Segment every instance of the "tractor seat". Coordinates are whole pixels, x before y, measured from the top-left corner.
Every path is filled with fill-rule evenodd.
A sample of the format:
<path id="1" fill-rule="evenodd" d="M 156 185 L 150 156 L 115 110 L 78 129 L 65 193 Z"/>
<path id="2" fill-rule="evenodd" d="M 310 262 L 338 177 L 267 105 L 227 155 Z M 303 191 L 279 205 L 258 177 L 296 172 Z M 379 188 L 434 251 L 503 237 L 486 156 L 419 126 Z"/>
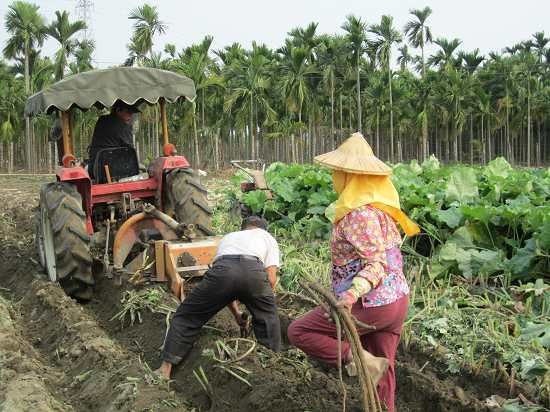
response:
<path id="1" fill-rule="evenodd" d="M 130 147 L 115 147 L 102 149 L 97 152 L 93 166 L 93 175 L 97 184 L 108 183 L 108 181 L 105 166 L 108 165 L 111 178 L 113 182 L 126 177 L 137 175 L 140 173 L 138 159 L 134 148 Z"/>

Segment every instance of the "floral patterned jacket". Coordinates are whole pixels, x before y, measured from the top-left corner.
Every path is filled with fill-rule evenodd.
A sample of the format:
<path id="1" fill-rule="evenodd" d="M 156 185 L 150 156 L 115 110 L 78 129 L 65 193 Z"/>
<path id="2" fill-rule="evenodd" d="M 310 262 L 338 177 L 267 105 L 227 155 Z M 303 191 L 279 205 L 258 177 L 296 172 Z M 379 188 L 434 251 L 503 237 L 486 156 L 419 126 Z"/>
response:
<path id="1" fill-rule="evenodd" d="M 349 289 L 355 276 L 361 276 L 368 280 L 373 288 L 361 297 L 364 308 L 386 305 L 392 303 L 409 294 L 409 288 L 403 272 L 403 262 L 400 247 L 402 240 L 394 220 L 384 212 L 369 205 L 364 205 L 348 214 L 333 226 L 331 242 L 332 262 L 333 266 L 332 275 L 332 284 L 335 294 L 339 295 Z"/>

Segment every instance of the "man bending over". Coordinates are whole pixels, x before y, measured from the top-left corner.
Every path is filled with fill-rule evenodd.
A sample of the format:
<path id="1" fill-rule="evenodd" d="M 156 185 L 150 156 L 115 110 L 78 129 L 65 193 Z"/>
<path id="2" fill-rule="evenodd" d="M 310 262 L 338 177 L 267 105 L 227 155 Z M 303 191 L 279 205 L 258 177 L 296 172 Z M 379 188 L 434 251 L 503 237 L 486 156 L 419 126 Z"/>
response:
<path id="1" fill-rule="evenodd" d="M 227 305 L 241 327 L 246 321 L 239 309 L 237 301 L 241 301 L 252 315 L 252 325 L 256 338 L 260 343 L 274 351 L 280 351 L 280 324 L 273 292 L 277 279 L 276 272 L 279 265 L 279 248 L 275 239 L 266 231 L 267 225 L 265 220 L 256 216 L 252 216 L 243 220 L 241 231 L 229 233 L 221 239 L 212 267 L 205 274 L 202 280 L 179 306 L 172 320 L 162 354 L 162 363 L 158 372 L 166 378 L 170 378 L 172 366 L 182 361 L 192 347 L 203 325 Z"/>

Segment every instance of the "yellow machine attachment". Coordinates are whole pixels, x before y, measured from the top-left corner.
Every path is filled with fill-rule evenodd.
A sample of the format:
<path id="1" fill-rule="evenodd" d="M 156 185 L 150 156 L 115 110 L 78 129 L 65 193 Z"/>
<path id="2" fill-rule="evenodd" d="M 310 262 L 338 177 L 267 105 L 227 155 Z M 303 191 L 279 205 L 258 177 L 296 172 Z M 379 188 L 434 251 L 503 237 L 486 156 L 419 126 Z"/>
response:
<path id="1" fill-rule="evenodd" d="M 193 277 L 192 273 L 197 273 L 201 274 L 208 269 L 210 263 L 213 261 L 220 238 L 212 237 L 199 240 L 194 240 L 190 242 L 180 242 L 156 241 L 154 246 L 155 250 L 155 272 L 156 276 L 155 281 L 164 282 L 169 280 L 171 290 L 181 302 L 184 298 L 184 278 Z"/>
<path id="2" fill-rule="evenodd" d="M 147 203 L 143 208 L 143 212 L 137 214 L 126 220 L 117 232 L 113 245 L 113 267 L 116 273 L 125 273 L 131 275 L 133 280 L 139 282 L 145 280 L 145 273 L 150 271 L 148 279 L 155 282 L 169 282 L 171 291 L 182 302 L 184 298 L 184 286 L 186 278 L 202 275 L 214 258 L 221 237 L 197 237 L 192 224 L 181 224 Z M 152 230 L 161 235 L 162 240 L 145 241 L 139 236 Z M 146 248 L 124 266 L 124 264 L 136 244 L 140 244 Z"/>

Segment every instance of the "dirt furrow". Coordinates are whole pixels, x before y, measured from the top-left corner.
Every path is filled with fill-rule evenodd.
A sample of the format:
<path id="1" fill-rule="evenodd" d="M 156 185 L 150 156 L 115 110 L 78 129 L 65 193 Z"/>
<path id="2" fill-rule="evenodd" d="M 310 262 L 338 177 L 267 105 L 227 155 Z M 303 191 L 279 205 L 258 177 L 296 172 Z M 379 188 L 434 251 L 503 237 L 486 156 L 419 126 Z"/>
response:
<path id="1" fill-rule="evenodd" d="M 47 362 L 47 366 L 41 370 L 38 364 L 34 369 L 40 377 L 48 377 L 51 370 L 57 372 L 46 381 L 63 393 L 77 411 L 95 411 L 172 410 L 177 407 L 181 410 L 187 410 L 186 406 L 176 399 L 167 387 L 163 386 L 143 365 L 137 356 L 114 342 L 82 306 L 66 296 L 58 285 L 31 276 L 37 269 L 31 265 L 16 265 L 23 260 L 16 257 L 21 253 L 18 248 L 3 244 L 1 248 L 4 267 L 9 269 L 0 279 L 2 286 L 12 291 L 15 299 L 19 299 L 18 308 L 21 313 L 21 324 L 26 326 L 21 330 L 23 347 L 33 346 L 32 351 L 37 352 Z M 37 385 L 36 380 L 26 379 L 27 385 Z M 71 410 L 58 408 L 52 410 Z"/>
<path id="2" fill-rule="evenodd" d="M 29 410 L 40 411 L 73 411 L 72 407 L 55 387 L 54 381 L 62 374 L 55 368 L 48 366 L 42 362 L 41 356 L 21 334 L 21 326 L 18 321 L 17 315 L 8 301 L 0 296 L 0 411 L 25 411 Z"/>
<path id="3" fill-rule="evenodd" d="M 251 387 L 221 368 L 220 364 L 205 354 L 210 350 L 215 350 L 216 341 L 226 342 L 229 338 L 239 337 L 239 330 L 228 311 L 224 310 L 214 317 L 203 330 L 199 339 L 189 355 L 175 371 L 172 384 L 177 396 L 202 410 L 210 410 L 213 401 L 216 411 L 270 411 L 281 409 L 286 411 L 321 410 L 325 411 L 340 410 L 341 396 L 336 378 L 326 374 L 310 365 L 302 355 L 290 357 L 285 354 L 279 355 L 260 347 L 237 365 L 250 373 L 239 373 L 249 381 Z M 159 357 L 166 330 L 166 317 L 162 314 L 155 314 L 148 311 L 141 311 L 141 320 L 130 326 L 128 321 L 123 325 L 110 319 L 120 310 L 120 300 L 125 290 L 131 289 L 132 286 L 116 287 L 110 279 L 101 279 L 96 286 L 96 292 L 100 298 L 87 305 L 85 309 L 92 312 L 100 324 L 114 340 L 138 355 L 154 369 L 159 365 Z M 209 398 L 193 374 L 202 368 L 213 390 L 213 399 Z M 359 411 L 358 390 L 350 387 L 348 397 L 348 411 Z"/>

